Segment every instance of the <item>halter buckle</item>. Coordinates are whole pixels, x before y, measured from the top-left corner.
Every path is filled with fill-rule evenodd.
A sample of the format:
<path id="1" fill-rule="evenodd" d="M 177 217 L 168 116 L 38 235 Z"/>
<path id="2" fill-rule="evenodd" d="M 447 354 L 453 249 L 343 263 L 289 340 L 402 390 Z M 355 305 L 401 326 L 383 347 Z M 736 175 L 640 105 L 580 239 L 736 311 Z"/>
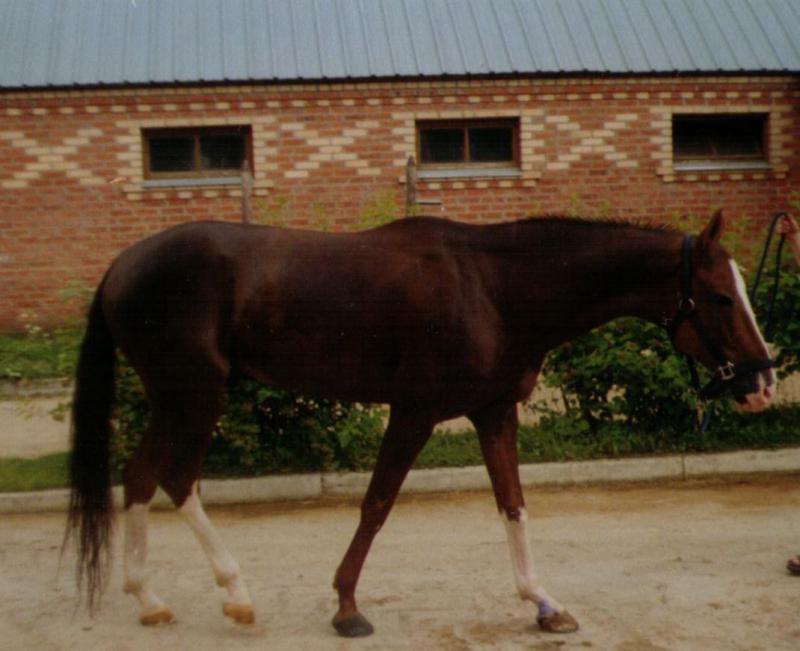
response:
<path id="1" fill-rule="evenodd" d="M 696 304 L 694 300 L 690 297 L 685 297 L 680 299 L 679 306 L 679 310 L 682 314 L 686 315 L 690 315 L 694 312 L 696 308 Z"/>
<path id="2" fill-rule="evenodd" d="M 736 371 L 735 366 L 732 362 L 728 362 L 718 367 L 717 372 L 719 376 L 722 381 L 729 381 L 733 379 L 736 375 Z"/>

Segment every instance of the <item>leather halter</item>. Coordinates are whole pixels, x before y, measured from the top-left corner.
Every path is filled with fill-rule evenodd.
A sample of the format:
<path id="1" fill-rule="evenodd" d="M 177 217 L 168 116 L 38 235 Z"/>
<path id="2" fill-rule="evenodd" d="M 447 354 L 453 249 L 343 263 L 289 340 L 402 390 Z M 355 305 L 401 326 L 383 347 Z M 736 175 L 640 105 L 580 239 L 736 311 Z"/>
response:
<path id="1" fill-rule="evenodd" d="M 691 295 L 692 264 L 691 257 L 695 239 L 694 235 L 686 235 L 683 240 L 681 258 L 681 285 L 677 315 L 674 318 L 667 320 L 666 324 L 669 335 L 674 344 L 678 329 L 685 321 L 691 326 L 705 348 L 717 365 L 709 382 L 701 388 L 695 360 L 687 354 L 693 386 L 703 401 L 718 398 L 732 389 L 734 380 L 741 376 L 776 367 L 775 362 L 768 358 L 734 363 L 727 358 L 708 333 L 697 312 L 696 304 Z"/>

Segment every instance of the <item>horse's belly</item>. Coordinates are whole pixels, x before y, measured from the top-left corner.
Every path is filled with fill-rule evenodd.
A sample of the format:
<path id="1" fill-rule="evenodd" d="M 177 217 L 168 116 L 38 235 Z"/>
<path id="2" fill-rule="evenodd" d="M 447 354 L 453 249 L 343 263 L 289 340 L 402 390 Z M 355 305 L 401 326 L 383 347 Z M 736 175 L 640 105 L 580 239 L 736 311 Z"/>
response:
<path id="1" fill-rule="evenodd" d="M 250 351 L 239 357 L 236 363 L 242 371 L 265 383 L 290 389 L 306 394 L 335 399 L 364 402 L 391 402 L 396 388 L 397 356 L 389 349 L 368 337 L 357 341 L 337 341 L 336 337 L 330 338 L 302 336 L 285 333 L 254 351 Z"/>

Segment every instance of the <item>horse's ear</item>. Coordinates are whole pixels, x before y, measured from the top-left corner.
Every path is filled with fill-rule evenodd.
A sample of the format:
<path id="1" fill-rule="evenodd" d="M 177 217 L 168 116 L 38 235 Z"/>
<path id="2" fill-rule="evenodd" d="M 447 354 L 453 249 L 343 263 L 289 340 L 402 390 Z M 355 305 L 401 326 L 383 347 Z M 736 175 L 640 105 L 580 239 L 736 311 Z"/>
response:
<path id="1" fill-rule="evenodd" d="M 711 246 L 719 241 L 726 226 L 726 221 L 722 209 L 717 209 L 714 213 L 710 221 L 700 234 L 698 238 L 699 245 L 702 250 L 707 251 Z"/>

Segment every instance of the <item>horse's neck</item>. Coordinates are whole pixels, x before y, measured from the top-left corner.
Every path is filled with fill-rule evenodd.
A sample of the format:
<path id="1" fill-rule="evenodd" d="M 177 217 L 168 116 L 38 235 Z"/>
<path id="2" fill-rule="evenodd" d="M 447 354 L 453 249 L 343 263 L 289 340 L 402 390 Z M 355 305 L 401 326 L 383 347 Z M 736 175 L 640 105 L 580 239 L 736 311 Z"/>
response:
<path id="1" fill-rule="evenodd" d="M 517 258 L 507 265 L 506 288 L 509 293 L 516 292 L 515 323 L 528 328 L 549 346 L 561 343 L 615 318 L 631 315 L 658 323 L 672 307 L 677 280 L 681 236 L 676 233 L 617 227 L 588 226 L 566 222 L 538 232 L 532 228 L 527 242 L 518 233 Z"/>
<path id="2" fill-rule="evenodd" d="M 661 320 L 665 312 L 670 311 L 676 303 L 676 290 L 678 279 L 681 236 L 677 233 L 631 229 L 629 233 L 621 232 L 620 236 L 604 239 L 596 249 L 598 255 L 589 257 L 581 283 L 598 289 L 593 306 L 598 322 L 593 326 L 618 317 L 631 316 L 656 322 Z"/>

